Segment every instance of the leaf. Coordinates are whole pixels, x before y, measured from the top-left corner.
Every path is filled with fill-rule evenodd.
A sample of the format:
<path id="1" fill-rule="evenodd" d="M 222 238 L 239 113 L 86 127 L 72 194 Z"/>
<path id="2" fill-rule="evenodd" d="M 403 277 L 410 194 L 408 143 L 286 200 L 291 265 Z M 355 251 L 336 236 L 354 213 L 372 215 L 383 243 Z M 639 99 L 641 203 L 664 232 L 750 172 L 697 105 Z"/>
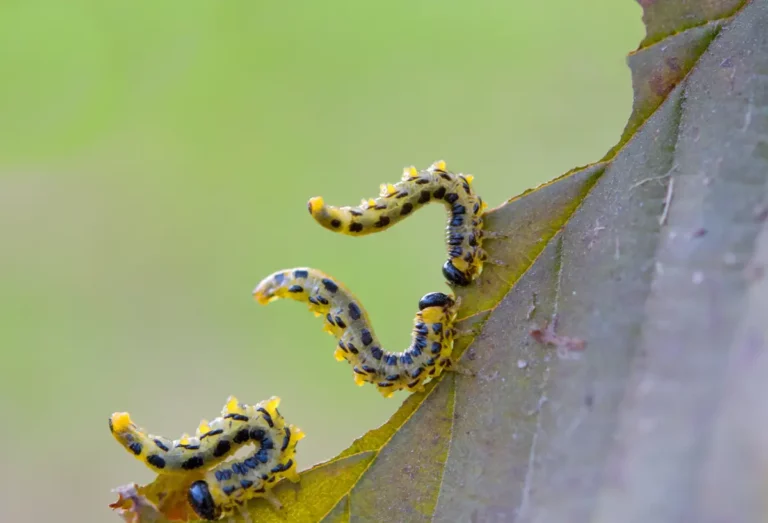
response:
<path id="1" fill-rule="evenodd" d="M 768 244 L 768 1 L 641 0 L 648 36 L 629 58 L 635 93 L 634 111 L 617 146 L 597 164 L 574 170 L 489 212 L 487 227 L 508 237 L 487 243 L 491 257 L 505 264 L 488 265 L 477 284 L 462 292 L 461 330 L 474 329 L 479 334 L 456 343 L 455 356 L 474 376 L 452 372 L 407 399 L 390 421 L 360 438 L 337 457 L 303 473 L 300 486 L 282 483 L 274 490 L 284 507 L 279 513 L 260 500 L 247 507 L 253 521 L 505 521 L 536 522 L 759 521 L 768 517 L 762 494 L 768 486 L 768 321 L 768 281 L 764 278 Z M 587 344 L 583 352 L 554 350 L 569 345 Z M 556 332 L 550 321 L 558 315 Z"/>

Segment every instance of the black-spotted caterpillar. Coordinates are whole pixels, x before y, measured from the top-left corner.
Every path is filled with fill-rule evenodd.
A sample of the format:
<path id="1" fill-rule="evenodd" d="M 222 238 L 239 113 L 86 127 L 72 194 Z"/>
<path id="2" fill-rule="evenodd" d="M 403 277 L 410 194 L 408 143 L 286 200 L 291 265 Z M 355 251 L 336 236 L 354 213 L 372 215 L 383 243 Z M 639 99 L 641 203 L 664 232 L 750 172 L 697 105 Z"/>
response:
<path id="1" fill-rule="evenodd" d="M 298 268 L 279 271 L 265 278 L 254 290 L 254 296 L 258 302 L 265 304 L 279 298 L 288 298 L 308 303 L 309 309 L 317 315 L 325 317 L 324 329 L 339 340 L 335 355 L 338 361 L 346 360 L 352 364 L 356 383 L 360 385 L 367 382 L 374 384 L 386 398 L 398 390 L 421 391 L 426 380 L 440 375 L 451 363 L 450 357 L 453 345 L 454 333 L 453 326 L 456 315 L 456 302 L 451 296 L 437 292 L 425 295 L 419 302 L 419 311 L 415 317 L 411 346 L 400 354 L 383 350 L 375 335 L 367 314 L 362 305 L 348 289 L 336 280 L 318 270 L 307 268 Z"/>
<path id="2" fill-rule="evenodd" d="M 483 263 L 488 258 L 482 247 L 483 237 L 483 215 L 487 205 L 471 190 L 472 176 L 447 172 L 445 161 L 438 161 L 425 170 L 419 171 L 413 167 L 406 168 L 401 181 L 395 184 L 382 184 L 380 196 L 375 199 L 363 200 L 359 207 L 338 207 L 325 205 L 322 197 L 314 197 L 308 201 L 309 212 L 319 224 L 330 230 L 354 236 L 364 235 L 385 230 L 431 201 L 442 202 L 451 213 L 447 228 L 448 259 L 443 266 L 443 274 L 449 282 L 462 286 L 469 285 L 482 271 Z"/>
<path id="3" fill-rule="evenodd" d="M 297 442 L 305 436 L 297 427 L 286 425 L 277 409 L 279 397 L 253 406 L 240 405 L 234 397 L 229 399 L 220 417 L 209 423 L 202 421 L 194 438 L 186 435 L 175 441 L 147 434 L 133 424 L 128 413 L 115 413 L 110 420 L 110 429 L 119 443 L 158 474 L 182 474 L 190 507 L 204 520 L 215 520 L 239 510 L 244 502 L 254 497 L 269 497 L 271 486 L 280 478 L 298 481 L 294 459 Z M 373 383 L 386 398 L 398 390 L 421 391 L 425 382 L 450 368 L 458 303 L 454 297 L 439 292 L 427 294 L 420 300 L 410 347 L 401 353 L 384 351 L 376 339 L 367 313 L 351 292 L 332 278 L 314 269 L 301 268 L 276 272 L 262 281 L 253 292 L 260 304 L 284 297 L 307 302 L 314 313 L 325 316 L 325 329 L 339 340 L 335 357 L 352 363 L 356 384 Z M 448 258 L 443 267 L 443 274 L 451 284 L 466 286 L 480 274 L 487 256 L 483 248 L 483 215 L 487 205 L 471 191 L 472 176 L 447 172 L 445 162 L 440 161 L 423 171 L 406 168 L 401 183 L 382 185 L 380 198 L 363 201 L 359 207 L 327 207 L 320 197 L 311 198 L 308 205 L 310 213 L 324 228 L 352 235 L 362 235 L 385 230 L 430 201 L 442 201 L 451 212 L 447 228 Z M 225 461 L 238 449 L 247 445 L 253 447 L 245 458 Z"/>
<path id="4" fill-rule="evenodd" d="M 269 490 L 276 481 L 284 477 L 292 481 L 299 481 L 294 458 L 298 441 L 304 437 L 303 431 L 292 425 L 287 425 L 277 408 L 281 399 L 274 397 L 253 406 L 240 404 L 235 397 L 230 397 L 222 411 L 221 416 L 210 422 L 201 421 L 195 437 L 185 435 L 174 441 L 145 433 L 132 422 L 128 413 L 114 413 L 109 421 L 110 429 L 116 440 L 133 455 L 159 474 L 187 474 L 190 478 L 187 496 L 190 506 L 199 517 L 206 520 L 215 520 L 234 513 L 249 499 L 269 496 Z M 252 448 L 243 459 L 224 461 L 238 449 L 250 444 Z"/>

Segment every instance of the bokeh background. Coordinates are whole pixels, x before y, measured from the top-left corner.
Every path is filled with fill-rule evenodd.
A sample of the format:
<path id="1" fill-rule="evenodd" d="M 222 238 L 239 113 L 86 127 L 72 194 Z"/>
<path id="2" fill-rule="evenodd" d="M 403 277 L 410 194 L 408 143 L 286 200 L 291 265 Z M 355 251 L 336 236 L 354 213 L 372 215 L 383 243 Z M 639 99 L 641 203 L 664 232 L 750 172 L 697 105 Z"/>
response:
<path id="1" fill-rule="evenodd" d="M 279 394 L 282 414 L 309 434 L 298 449 L 302 469 L 336 454 L 360 434 L 383 423 L 404 398 L 382 399 L 373 387 L 355 387 L 349 366 L 333 361 L 334 341 L 321 331 L 321 323 L 296 302 L 280 302 L 261 308 L 249 293 L 262 277 L 279 268 L 315 266 L 343 280 L 364 302 L 386 347 L 404 348 L 419 297 L 445 287 L 439 270 L 444 258 L 442 207 L 430 207 L 385 234 L 353 239 L 317 227 L 306 212 L 306 199 L 317 194 L 336 204 L 355 204 L 363 197 L 377 195 L 379 182 L 399 180 L 402 167 L 446 159 L 450 168 L 476 174 L 475 187 L 492 206 L 579 165 L 598 160 L 617 140 L 631 109 L 630 77 L 624 58 L 642 38 L 641 8 L 630 0 L 524 2 L 502 1 L 273 2 L 243 1 L 211 2 L 169 1 L 144 5 L 126 2 L 4 0 L 0 8 L 0 521 L 117 521 L 107 508 L 114 485 L 151 480 L 151 473 L 112 441 L 106 420 L 114 410 L 128 410 L 142 427 L 172 437 L 194 430 L 200 417 L 214 418 L 230 393 L 249 403 Z"/>

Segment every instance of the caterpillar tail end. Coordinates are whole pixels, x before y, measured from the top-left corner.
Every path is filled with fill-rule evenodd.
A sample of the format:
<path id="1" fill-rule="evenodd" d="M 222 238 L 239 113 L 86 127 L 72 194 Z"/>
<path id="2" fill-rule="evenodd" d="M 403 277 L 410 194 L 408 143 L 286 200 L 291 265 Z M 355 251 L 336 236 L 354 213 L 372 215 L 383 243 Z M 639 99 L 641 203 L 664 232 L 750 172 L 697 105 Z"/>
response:
<path id="1" fill-rule="evenodd" d="M 344 234 L 359 233 L 360 231 L 355 229 L 349 230 L 350 222 L 350 216 L 347 207 L 343 208 L 325 205 L 323 198 L 318 196 L 310 199 L 307 205 L 309 213 L 318 224 L 327 229 L 332 231 L 346 233 Z M 371 205 L 375 206 L 375 202 Z"/>
<path id="2" fill-rule="evenodd" d="M 278 298 L 276 295 L 268 295 L 264 290 L 260 288 L 262 284 L 259 284 L 254 290 L 252 294 L 255 300 L 261 305 L 265 305 Z"/>
<path id="3" fill-rule="evenodd" d="M 309 213 L 313 216 L 315 216 L 321 212 L 325 206 L 323 198 L 318 196 L 319 197 L 314 197 L 309 200 L 307 205 Z"/>
<path id="4" fill-rule="evenodd" d="M 109 425 L 111 433 L 123 433 L 128 431 L 129 427 L 133 424 L 129 414 L 126 412 L 116 412 L 112 414 L 109 420 Z"/>
<path id="5" fill-rule="evenodd" d="M 252 295 L 255 300 L 262 305 L 265 305 L 280 298 L 279 289 L 280 291 L 284 277 L 280 271 L 265 278 L 256 285 L 252 292 Z"/>

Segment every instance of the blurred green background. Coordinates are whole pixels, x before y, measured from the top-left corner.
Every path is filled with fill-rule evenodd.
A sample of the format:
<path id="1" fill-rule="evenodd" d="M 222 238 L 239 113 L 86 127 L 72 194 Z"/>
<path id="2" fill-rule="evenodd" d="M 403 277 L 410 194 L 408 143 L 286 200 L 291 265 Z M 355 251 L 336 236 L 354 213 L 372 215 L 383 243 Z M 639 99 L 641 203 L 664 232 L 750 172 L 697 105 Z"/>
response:
<path id="1" fill-rule="evenodd" d="M 427 292 L 445 289 L 442 278 L 444 210 L 434 205 L 385 234 L 356 239 L 327 232 L 312 221 L 304 207 L 309 196 L 323 195 L 330 204 L 351 204 L 378 193 L 379 182 L 398 181 L 403 167 L 446 159 L 450 168 L 476 175 L 475 188 L 491 206 L 577 166 L 597 160 L 617 141 L 631 109 L 631 85 L 624 57 L 643 37 L 640 7 L 630 0 L 523 2 L 502 1 L 274 2 L 160 2 L 146 8 L 137 3 L 4 1 L 0 6 L 0 380 L 0 521 L 117 521 L 107 507 L 115 485 L 152 479 L 150 472 L 112 441 L 106 420 L 114 410 L 126 410 L 148 430 L 171 437 L 193 430 L 201 417 L 215 417 L 230 393 L 249 404 L 279 394 L 284 415 L 309 435 L 298 447 L 301 469 L 335 455 L 360 434 L 384 422 L 405 396 L 384 400 L 373 387 L 356 388 L 348 365 L 333 361 L 334 342 L 301 304 L 281 301 L 264 308 L 252 301 L 250 291 L 265 274 L 295 265 L 318 267 L 345 282 L 364 302 L 386 347 L 399 350 L 407 344 L 418 299 Z"/>

